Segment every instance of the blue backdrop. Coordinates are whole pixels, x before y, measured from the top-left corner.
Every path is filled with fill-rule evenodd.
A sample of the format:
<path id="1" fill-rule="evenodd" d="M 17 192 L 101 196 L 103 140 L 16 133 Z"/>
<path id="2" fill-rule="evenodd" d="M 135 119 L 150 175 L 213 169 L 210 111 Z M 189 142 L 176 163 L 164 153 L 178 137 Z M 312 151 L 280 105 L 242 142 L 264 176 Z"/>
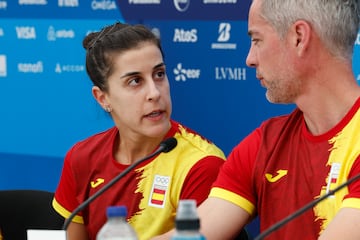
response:
<path id="1" fill-rule="evenodd" d="M 228 154 L 237 143 L 265 119 L 271 116 L 287 113 L 293 109 L 293 105 L 276 105 L 268 103 L 264 95 L 265 91 L 255 78 L 255 71 L 244 65 L 250 42 L 247 33 L 247 14 L 251 0 L 203 0 L 193 1 L 175 0 L 171 1 L 149 0 L 71 0 L 0 0 L 0 74 L 1 92 L 0 96 L 1 108 L 0 141 L 0 189 L 34 189 L 55 190 L 60 174 L 64 156 L 69 148 L 76 142 L 113 125 L 111 120 L 100 108 L 91 95 L 91 83 L 86 74 L 84 65 L 85 53 L 81 43 L 84 36 L 90 32 L 117 21 L 124 21 L 132 23 L 142 23 L 150 27 L 160 35 L 163 45 L 173 99 L 173 118 L 199 132 L 213 141 Z M 358 38 L 355 49 L 354 68 L 357 80 L 360 80 L 359 50 L 360 38 Z"/>

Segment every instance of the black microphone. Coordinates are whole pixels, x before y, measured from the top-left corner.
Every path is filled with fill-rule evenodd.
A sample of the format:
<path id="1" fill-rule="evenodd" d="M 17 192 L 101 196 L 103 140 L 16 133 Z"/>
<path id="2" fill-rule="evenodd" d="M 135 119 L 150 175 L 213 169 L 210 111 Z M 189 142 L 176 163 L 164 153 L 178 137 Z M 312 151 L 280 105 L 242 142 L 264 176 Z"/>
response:
<path id="1" fill-rule="evenodd" d="M 329 191 L 328 193 L 309 203 L 295 212 L 286 217 L 282 220 L 276 223 L 267 229 L 262 233 L 255 238 L 254 240 L 259 240 L 263 239 L 267 236 L 281 227 L 290 221 L 294 219 L 302 214 L 308 210 L 312 208 L 320 202 L 324 200 L 328 197 L 335 194 L 336 192 L 340 190 L 344 187 L 359 179 L 360 178 L 360 174 L 358 174 L 343 183 L 334 189 Z"/>
<path id="2" fill-rule="evenodd" d="M 71 214 L 65 221 L 63 225 L 62 230 L 67 230 L 68 226 L 72 220 L 76 215 L 77 214 L 98 197 L 104 192 L 107 190 L 119 180 L 123 177 L 129 172 L 141 163 L 163 152 L 166 153 L 170 151 L 175 148 L 177 144 L 177 140 L 173 137 L 172 137 L 165 140 L 160 143 L 158 148 L 151 154 L 135 162 L 135 163 L 131 165 L 105 185 L 98 191 L 93 195 L 91 196 L 76 208 Z"/>

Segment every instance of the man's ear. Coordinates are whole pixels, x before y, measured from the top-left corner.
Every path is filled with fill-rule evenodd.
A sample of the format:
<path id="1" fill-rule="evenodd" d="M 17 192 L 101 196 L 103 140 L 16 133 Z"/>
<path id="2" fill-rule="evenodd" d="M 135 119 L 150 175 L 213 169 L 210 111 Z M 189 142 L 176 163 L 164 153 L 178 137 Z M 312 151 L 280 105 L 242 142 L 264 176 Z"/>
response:
<path id="1" fill-rule="evenodd" d="M 291 43 L 295 47 L 297 52 L 299 56 L 301 56 L 305 53 L 308 48 L 311 39 L 312 29 L 311 25 L 306 21 L 302 20 L 298 20 L 292 25 L 291 30 L 292 34 Z"/>

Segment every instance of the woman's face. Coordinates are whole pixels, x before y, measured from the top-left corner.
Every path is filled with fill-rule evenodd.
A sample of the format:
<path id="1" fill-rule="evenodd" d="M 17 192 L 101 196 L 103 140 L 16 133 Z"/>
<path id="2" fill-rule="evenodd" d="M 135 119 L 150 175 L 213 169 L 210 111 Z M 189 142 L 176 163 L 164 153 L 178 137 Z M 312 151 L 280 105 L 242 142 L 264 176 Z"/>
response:
<path id="1" fill-rule="evenodd" d="M 103 95 L 103 100 L 98 102 L 111 107 L 111 115 L 122 136 L 135 137 L 146 137 L 157 138 L 162 137 L 166 134 L 170 127 L 170 118 L 172 110 L 169 82 L 166 73 L 165 65 L 163 61 L 162 55 L 158 47 L 152 43 L 145 42 L 135 48 L 114 56 L 113 61 L 113 71 L 111 76 L 107 79 L 108 83 L 108 93 L 101 92 Z"/>

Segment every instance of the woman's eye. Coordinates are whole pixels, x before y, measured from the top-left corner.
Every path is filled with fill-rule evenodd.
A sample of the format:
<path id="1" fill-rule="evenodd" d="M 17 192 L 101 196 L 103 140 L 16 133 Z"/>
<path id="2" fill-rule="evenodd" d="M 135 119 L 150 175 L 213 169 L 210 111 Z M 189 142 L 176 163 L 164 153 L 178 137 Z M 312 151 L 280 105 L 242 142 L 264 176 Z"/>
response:
<path id="1" fill-rule="evenodd" d="M 140 78 L 134 78 L 130 80 L 128 84 L 131 86 L 134 86 L 139 85 L 140 81 Z"/>
<path id="2" fill-rule="evenodd" d="M 160 72 L 156 72 L 156 74 L 155 74 L 157 78 L 163 78 L 165 75 L 165 71 L 158 71 Z"/>

